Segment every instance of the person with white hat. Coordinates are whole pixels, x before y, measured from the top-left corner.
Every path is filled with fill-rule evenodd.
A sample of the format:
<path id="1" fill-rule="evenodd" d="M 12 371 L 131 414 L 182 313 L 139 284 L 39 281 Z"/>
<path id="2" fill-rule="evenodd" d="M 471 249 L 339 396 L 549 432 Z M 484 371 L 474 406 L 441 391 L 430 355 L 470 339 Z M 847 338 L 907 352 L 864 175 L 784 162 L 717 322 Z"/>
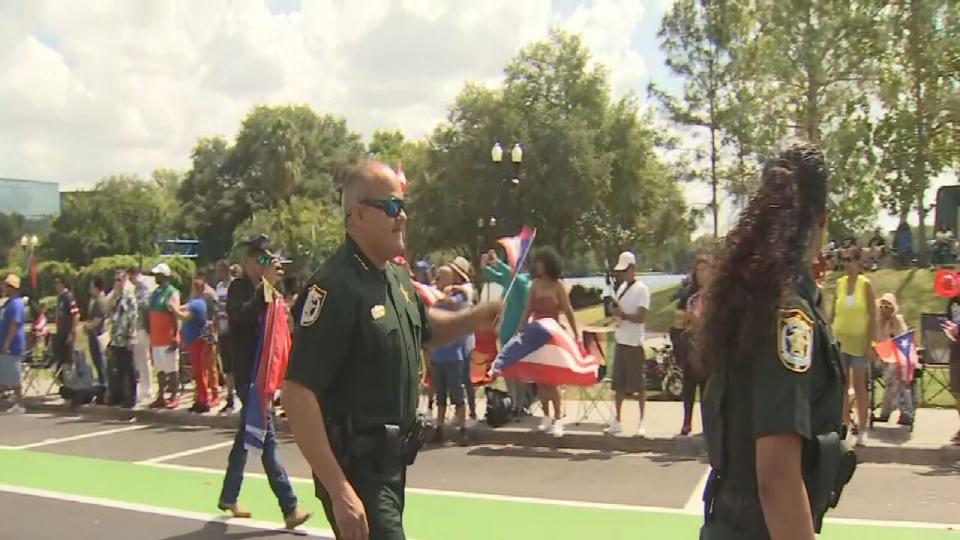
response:
<path id="1" fill-rule="evenodd" d="M 157 373 L 158 392 L 155 400 L 149 408 L 159 408 L 176 409 L 179 405 L 179 326 L 176 314 L 180 308 L 180 299 L 179 292 L 170 282 L 172 271 L 167 263 L 160 263 L 153 267 L 151 274 L 156 278 L 157 286 L 150 298 L 148 315 L 149 321 L 151 352 L 154 368 Z M 168 390 L 170 394 L 169 401 L 165 395 Z"/>
<path id="2" fill-rule="evenodd" d="M 21 367 L 22 359 L 25 353 L 24 314 L 24 305 L 20 293 L 21 280 L 17 275 L 9 274 L 5 280 L 5 293 L 7 300 L 0 311 L 0 368 L 0 388 L 13 389 L 15 396 L 15 403 L 5 411 L 14 414 L 23 414 L 25 410 L 21 403 L 22 399 Z"/>
<path id="3" fill-rule="evenodd" d="M 636 256 L 631 252 L 625 251 L 620 254 L 614 270 L 620 279 L 620 283 L 612 309 L 617 322 L 614 336 L 616 343 L 614 359 L 612 387 L 615 392 L 615 416 L 604 432 L 614 436 L 622 431 L 621 420 L 622 405 L 627 395 L 636 395 L 639 403 L 640 418 L 636 434 L 641 437 L 645 436 L 643 421 L 645 410 L 645 356 L 643 346 L 645 335 L 645 323 L 650 304 L 650 293 L 648 287 L 636 277 Z"/>

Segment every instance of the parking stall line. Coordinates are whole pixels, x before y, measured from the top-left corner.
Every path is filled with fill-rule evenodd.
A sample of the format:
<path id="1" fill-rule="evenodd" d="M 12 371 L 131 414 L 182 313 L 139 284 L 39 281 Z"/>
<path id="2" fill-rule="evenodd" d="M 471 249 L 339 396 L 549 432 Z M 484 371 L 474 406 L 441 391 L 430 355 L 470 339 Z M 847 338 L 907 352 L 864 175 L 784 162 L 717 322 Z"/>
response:
<path id="1" fill-rule="evenodd" d="M 684 511 L 691 514 L 699 514 L 703 512 L 703 493 L 710 475 L 711 468 L 706 466 L 706 470 L 703 475 L 694 488 L 684 507 Z"/>
<path id="2" fill-rule="evenodd" d="M 11 449 L 20 450 L 26 450 L 75 441 L 133 431 L 143 429 L 149 427 L 146 425 L 136 425 L 98 431 L 68 437 L 56 438 L 49 438 L 42 441 L 12 447 Z"/>
<path id="3" fill-rule="evenodd" d="M 136 462 L 137 464 L 150 465 L 160 464 L 165 462 L 211 451 L 231 446 L 234 444 L 234 441 L 225 441 L 213 444 L 178 452 L 159 456 L 145 460 Z"/>

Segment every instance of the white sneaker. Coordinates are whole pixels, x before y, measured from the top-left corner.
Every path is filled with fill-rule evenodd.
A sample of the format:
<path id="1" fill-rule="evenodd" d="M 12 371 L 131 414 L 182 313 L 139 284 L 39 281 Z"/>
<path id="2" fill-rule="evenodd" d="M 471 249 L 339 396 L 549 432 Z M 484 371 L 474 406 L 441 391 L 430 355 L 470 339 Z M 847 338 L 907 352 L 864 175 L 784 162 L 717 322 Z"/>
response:
<path id="1" fill-rule="evenodd" d="M 863 431 L 861 431 L 857 436 L 856 446 L 864 446 L 867 442 L 867 438 L 868 440 L 867 434 Z"/>
<path id="2" fill-rule="evenodd" d="M 554 438 L 561 438 L 564 434 L 564 430 L 563 425 L 560 421 L 556 421 L 553 425 L 551 432 Z"/>
<path id="3" fill-rule="evenodd" d="M 551 429 L 554 423 L 552 417 L 544 417 L 541 422 L 537 428 L 537 431 L 546 432 Z"/>
<path id="4" fill-rule="evenodd" d="M 8 408 L 6 412 L 10 414 L 25 414 L 26 410 L 21 404 L 17 403 Z"/>
<path id="5" fill-rule="evenodd" d="M 610 423 L 607 428 L 604 429 L 604 433 L 607 435 L 616 435 L 622 433 L 622 427 L 619 421 L 615 418 L 610 421 Z"/>
<path id="6" fill-rule="evenodd" d="M 641 438 L 645 438 L 646 437 L 646 433 L 644 428 L 641 423 L 641 425 L 639 425 L 636 432 L 636 436 Z"/>

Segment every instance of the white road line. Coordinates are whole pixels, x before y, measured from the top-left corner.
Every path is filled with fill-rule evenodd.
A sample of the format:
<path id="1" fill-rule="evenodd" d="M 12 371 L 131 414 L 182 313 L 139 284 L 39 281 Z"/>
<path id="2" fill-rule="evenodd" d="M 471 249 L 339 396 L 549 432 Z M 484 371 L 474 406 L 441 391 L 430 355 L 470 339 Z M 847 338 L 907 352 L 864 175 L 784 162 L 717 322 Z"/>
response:
<path id="1" fill-rule="evenodd" d="M 710 475 L 711 469 L 708 465 L 705 472 L 694 488 L 684 507 L 685 512 L 693 514 L 701 514 L 703 511 L 703 492 Z"/>
<path id="2" fill-rule="evenodd" d="M 702 514 L 702 508 L 698 506 L 696 511 L 690 511 L 685 508 L 656 507 L 648 506 L 537 498 L 470 492 L 407 487 L 406 493 L 431 495 L 471 499 L 584 508 L 657 513 L 696 515 Z M 960 524 L 925 522 L 837 518 L 827 517 L 826 521 L 830 523 L 887 527 L 915 528 L 953 530 L 960 529 Z M 165 463 L 151 463 L 150 466 L 169 469 L 223 475 L 222 470 Z M 313 479 L 293 477 L 289 477 L 291 482 L 311 484 Z M 245 476 L 266 479 L 265 474 L 244 472 Z M 695 491 L 699 500 L 702 491 L 702 487 Z"/>
<path id="3" fill-rule="evenodd" d="M 22 450 L 31 449 L 68 442 L 109 435 L 143 429 L 148 425 L 135 425 L 87 433 L 70 437 L 54 438 L 49 438 L 39 442 L 22 445 L 13 447 L 13 449 Z"/>
<path id="4" fill-rule="evenodd" d="M 320 538 L 330 540 L 334 539 L 332 531 L 327 529 L 316 529 L 304 528 L 291 531 L 281 528 L 278 524 L 269 522 L 243 519 L 230 521 L 225 515 L 216 516 L 209 514 L 176 510 L 165 508 L 100 498 L 60 493 L 51 491 L 0 484 L 0 492 L 4 492 L 77 503 L 177 518 L 205 522 L 223 522 L 242 527 L 274 531 L 282 533 Z"/>
<path id="5" fill-rule="evenodd" d="M 192 449 L 160 456 L 136 462 L 135 463 L 149 465 L 165 462 L 218 449 L 234 445 L 234 441 L 226 441 Z"/>

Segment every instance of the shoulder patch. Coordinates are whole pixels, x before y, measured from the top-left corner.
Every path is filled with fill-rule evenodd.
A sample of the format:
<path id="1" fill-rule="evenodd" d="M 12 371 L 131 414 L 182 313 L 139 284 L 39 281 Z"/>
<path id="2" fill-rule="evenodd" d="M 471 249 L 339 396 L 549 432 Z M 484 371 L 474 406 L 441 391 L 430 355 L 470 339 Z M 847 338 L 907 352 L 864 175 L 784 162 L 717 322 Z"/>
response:
<path id="1" fill-rule="evenodd" d="M 788 370 L 798 373 L 803 373 L 809 370 L 812 364 L 813 342 L 813 321 L 802 309 L 781 309 L 777 333 L 778 343 L 777 350 L 780 361 Z"/>
<path id="2" fill-rule="evenodd" d="M 312 285 L 308 290 L 302 309 L 300 317 L 300 327 L 308 327 L 317 321 L 323 306 L 327 292 L 323 289 L 316 285 Z"/>

